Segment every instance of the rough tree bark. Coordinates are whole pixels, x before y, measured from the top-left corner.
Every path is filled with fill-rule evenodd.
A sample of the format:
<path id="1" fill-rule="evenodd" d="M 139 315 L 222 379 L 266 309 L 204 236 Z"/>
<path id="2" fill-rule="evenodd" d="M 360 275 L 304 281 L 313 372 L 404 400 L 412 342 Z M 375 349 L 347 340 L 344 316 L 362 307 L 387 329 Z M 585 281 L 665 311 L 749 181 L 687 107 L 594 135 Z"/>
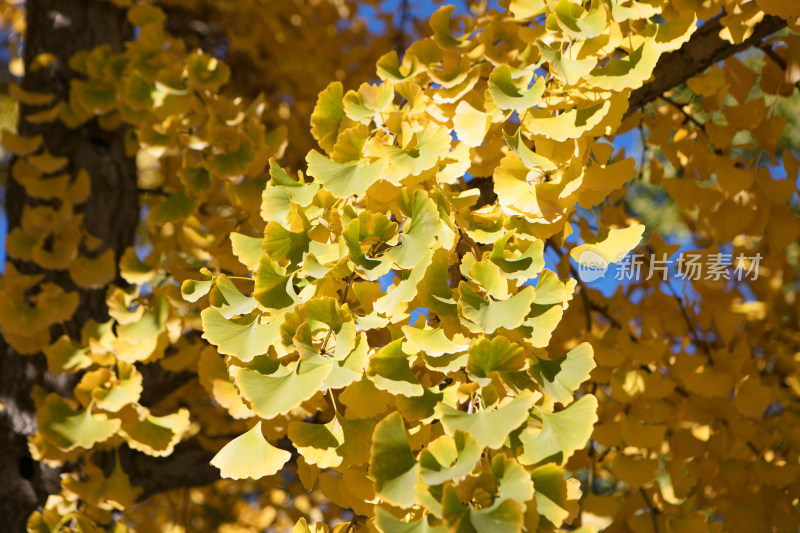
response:
<path id="1" fill-rule="evenodd" d="M 37 430 L 30 390 L 36 385 L 69 395 L 73 382 L 48 374 L 43 356 L 18 356 L 0 339 L 0 447 L 0 528 L 4 531 L 24 531 L 28 515 L 43 504 L 48 494 L 59 491 L 59 471 L 34 462 L 28 451 L 26 438 Z M 37 110 L 22 105 L 20 116 L 20 132 L 26 135 L 41 134 L 50 153 L 70 158 L 70 172 L 85 168 L 92 178 L 92 195 L 83 209 L 87 229 L 115 251 L 118 257 L 132 242 L 138 219 L 135 163 L 124 154 L 123 131 L 106 132 L 92 122 L 72 131 L 58 123 L 32 125 L 25 122 L 25 116 Z M 70 76 L 66 61 L 77 51 L 108 43 L 117 52 L 133 34 L 123 11 L 101 0 L 27 0 L 27 29 L 25 58 L 26 64 L 39 53 L 50 52 L 59 59 L 52 67 L 26 74 L 22 88 L 36 92 L 55 93 L 58 99 L 67 99 Z M 630 112 L 639 109 L 665 92 L 716 62 L 750 46 L 758 46 L 765 37 L 786 25 L 781 19 L 767 17 L 756 28 L 753 36 L 741 45 L 733 46 L 719 38 L 720 20 L 714 19 L 704 24 L 682 48 L 660 59 L 651 82 L 631 94 Z M 207 484 L 217 478 L 217 471 L 207 463 L 211 455 L 192 441 L 178 445 L 170 457 L 155 459 L 136 453 L 123 453 L 120 458 L 134 485 L 143 487 L 145 496 L 179 487 Z M 81 306 L 67 329 L 75 335 L 87 319 L 106 320 L 105 291 L 79 291 L 64 272 L 43 272 L 48 279 L 81 294 Z M 6 193 L 9 229 L 19 225 L 24 206 L 36 203 L 11 179 Z M 23 272 L 40 272 L 34 264 L 14 264 Z M 480 182 L 491 189 L 491 178 Z"/>
<path id="2" fill-rule="evenodd" d="M 84 213 L 86 229 L 105 243 L 100 252 L 112 247 L 118 257 L 133 241 L 139 210 L 136 188 L 136 169 L 134 161 L 125 155 L 123 131 L 105 132 L 93 121 L 73 131 L 59 122 L 37 125 L 25 122 L 25 116 L 42 109 L 23 105 L 20 110 L 19 130 L 22 135 L 42 135 L 47 149 L 54 155 L 68 157 L 70 161 L 67 171 L 73 175 L 83 167 L 91 177 L 92 194 L 87 203 L 77 209 Z M 35 414 L 30 392 L 35 384 L 56 391 L 71 389 L 70 380 L 47 373 L 43 355 L 20 356 L 0 340 L 0 401 L 4 403 L 0 418 L 0 529 L 11 532 L 24 531 L 28 515 L 45 501 L 48 494 L 58 491 L 58 471 L 37 463 L 29 455 L 26 438 L 36 430 Z M 50 67 L 26 73 L 21 86 L 28 91 L 55 94 L 57 100 L 67 99 L 71 74 L 67 61 L 75 52 L 107 43 L 116 51 L 122 51 L 124 42 L 133 38 L 133 30 L 126 20 L 125 11 L 108 2 L 93 0 L 30 0 L 25 4 L 27 24 L 24 59 L 27 66 L 38 53 L 51 53 L 58 59 Z M 74 336 L 87 319 L 108 320 L 104 290 L 84 291 L 74 286 L 66 272 L 45 271 L 32 264 L 15 262 L 15 267 L 24 272 L 45 274 L 45 279 L 80 293 L 80 307 L 66 328 Z M 36 200 L 26 196 L 24 189 L 12 179 L 8 184 L 6 199 L 9 230 L 19 225 L 25 205 L 36 205 Z"/>

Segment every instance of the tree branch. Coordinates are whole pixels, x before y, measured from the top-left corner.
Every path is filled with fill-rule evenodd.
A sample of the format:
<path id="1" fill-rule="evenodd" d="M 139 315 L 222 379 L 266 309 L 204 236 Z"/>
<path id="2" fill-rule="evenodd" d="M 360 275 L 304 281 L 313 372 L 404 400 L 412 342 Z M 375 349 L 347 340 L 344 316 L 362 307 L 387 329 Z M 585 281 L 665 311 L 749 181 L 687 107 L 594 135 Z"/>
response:
<path id="1" fill-rule="evenodd" d="M 679 50 L 666 54 L 660 58 L 653 72 L 653 80 L 632 92 L 629 102 L 630 106 L 626 113 L 626 117 L 654 100 L 664 93 L 714 64 L 750 47 L 759 46 L 763 39 L 786 26 L 786 21 L 779 17 L 767 15 L 755 27 L 752 35 L 742 43 L 734 45 L 718 36 L 722 27 L 720 15 L 703 24 Z"/>

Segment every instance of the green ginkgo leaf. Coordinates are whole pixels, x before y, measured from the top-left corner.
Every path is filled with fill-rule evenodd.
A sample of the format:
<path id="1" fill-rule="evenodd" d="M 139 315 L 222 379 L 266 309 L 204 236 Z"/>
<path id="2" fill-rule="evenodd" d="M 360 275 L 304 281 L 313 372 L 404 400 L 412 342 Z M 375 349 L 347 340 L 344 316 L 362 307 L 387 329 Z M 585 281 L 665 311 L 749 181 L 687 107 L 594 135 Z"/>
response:
<path id="1" fill-rule="evenodd" d="M 537 41 L 542 57 L 549 63 L 552 73 L 564 82 L 567 86 L 573 86 L 582 78 L 586 77 L 597 64 L 597 60 L 592 58 L 586 59 L 579 59 L 566 56 L 559 50 L 552 48 L 542 41 Z M 567 54 L 573 54 L 574 47 Z"/>
<path id="2" fill-rule="evenodd" d="M 232 250 L 237 259 L 251 271 L 257 271 L 261 259 L 262 251 L 262 244 L 263 238 L 253 237 L 248 236 L 239 233 L 233 232 L 230 236 Z"/>
<path id="3" fill-rule="evenodd" d="M 118 412 L 124 406 L 135 402 L 139 400 L 142 390 L 143 377 L 134 365 L 121 361 L 117 361 L 117 370 L 118 374 L 117 379 L 107 383 L 107 387 L 99 387 L 92 390 L 91 396 L 98 408 L 111 412 Z"/>
<path id="4" fill-rule="evenodd" d="M 571 513 L 567 510 L 569 493 L 563 469 L 552 463 L 547 463 L 534 469 L 531 475 L 534 484 L 537 513 L 555 527 L 560 527 Z"/>
<path id="5" fill-rule="evenodd" d="M 416 176 L 432 167 L 449 152 L 451 141 L 449 129 L 431 122 L 422 129 L 414 134 L 415 142 L 408 146 L 404 147 L 385 145 L 382 153 L 387 157 L 389 165 L 394 169 L 399 169 Z"/>
<path id="6" fill-rule="evenodd" d="M 523 514 L 520 504 L 513 500 L 498 500 L 491 506 L 481 509 L 475 509 L 470 505 L 462 503 L 453 485 L 446 485 L 443 492 L 442 506 L 444 520 L 449 526 L 448 530 L 461 531 L 472 531 L 478 533 L 517 533 L 522 531 L 523 521 Z"/>
<path id="7" fill-rule="evenodd" d="M 410 269 L 416 266 L 434 243 L 440 228 L 440 221 L 436 205 L 424 190 L 416 190 L 410 194 L 404 189 L 401 201 L 402 210 L 411 220 L 405 220 L 400 244 L 391 248 L 387 253 L 401 269 Z"/>
<path id="8" fill-rule="evenodd" d="M 333 195 L 338 198 L 346 198 L 353 195 L 363 195 L 371 185 L 380 179 L 388 164 L 384 158 L 371 163 L 365 163 L 361 161 L 355 161 L 342 164 L 335 162 L 313 149 L 307 156 L 306 160 L 308 165 L 307 172 L 326 188 Z"/>
<path id="9" fill-rule="evenodd" d="M 216 278 L 214 286 L 210 291 L 209 296 L 209 301 L 210 305 L 217 309 L 222 316 L 229 319 L 237 315 L 242 315 L 247 314 L 254 310 L 256 306 L 255 300 L 251 297 L 247 297 L 243 295 L 228 276 L 221 274 Z"/>
<path id="10" fill-rule="evenodd" d="M 537 464 L 547 459 L 556 458 L 557 463 L 564 464 L 575 451 L 585 446 L 591 434 L 593 426 L 597 421 L 597 399 L 591 395 L 586 395 L 565 409 L 556 413 L 549 413 L 539 410 L 542 421 L 541 428 L 528 427 L 519 435 L 525 452 L 517 458 L 521 463 L 527 465 Z"/>
<path id="11" fill-rule="evenodd" d="M 261 258 L 256 275 L 253 297 L 264 309 L 279 311 L 291 307 L 299 300 L 292 287 L 293 274 L 286 274 L 286 269 L 280 266 L 264 253 Z"/>
<path id="12" fill-rule="evenodd" d="M 539 168 L 546 172 L 556 171 L 558 167 L 551 161 L 547 158 L 534 152 L 523 142 L 519 127 L 514 135 L 510 137 L 504 130 L 503 135 L 505 140 L 512 152 L 518 156 L 524 166 L 530 169 Z"/>
<path id="13" fill-rule="evenodd" d="M 402 416 L 395 412 L 389 415 L 376 425 L 373 435 L 369 473 L 375 480 L 375 491 L 384 501 L 397 506 L 409 508 L 414 504 L 415 485 L 420 467 L 411 451 Z"/>
<path id="14" fill-rule="evenodd" d="M 338 467 L 342 462 L 343 458 L 336 450 L 344 443 L 344 434 L 343 429 L 337 417 L 326 424 L 319 424 L 296 421 L 289 422 L 288 430 L 288 436 L 297 450 L 309 464 L 313 464 L 322 469 Z"/>
<path id="15" fill-rule="evenodd" d="M 467 47 L 470 44 L 468 39 L 470 31 L 467 27 L 467 32 L 462 37 L 458 38 L 453 37 L 450 28 L 450 23 L 452 15 L 455 10 L 455 6 L 448 5 L 441 7 L 431 15 L 429 23 L 434 35 L 434 38 L 439 45 L 446 49 L 458 49 Z M 471 24 L 470 19 L 464 23 Z"/>
<path id="16" fill-rule="evenodd" d="M 170 455 L 173 451 L 175 446 L 189 428 L 191 422 L 188 409 L 182 408 L 174 413 L 163 416 L 155 416 L 142 406 L 136 407 L 140 417 L 123 423 L 120 429 L 120 434 L 131 448 L 154 457 L 162 457 Z"/>
<path id="17" fill-rule="evenodd" d="M 244 362 L 250 362 L 255 356 L 267 353 L 269 347 L 279 339 L 280 320 L 273 320 L 267 324 L 261 323 L 258 315 L 229 319 L 225 318 L 217 309 L 207 308 L 201 312 L 203 331 L 202 337 L 214 345 L 221 354 L 232 355 Z"/>
<path id="18" fill-rule="evenodd" d="M 332 152 L 337 139 L 341 123 L 345 116 L 343 101 L 344 90 L 341 82 L 332 82 L 327 88 L 320 93 L 316 104 L 311 116 L 311 133 L 318 142 L 321 148 L 328 153 Z"/>
<path id="19" fill-rule="evenodd" d="M 548 110 L 530 110 L 524 118 L 523 123 L 526 132 L 544 136 L 555 141 L 561 142 L 571 139 L 578 138 L 597 127 L 610 113 L 612 106 L 617 101 L 612 98 L 601 102 L 581 107 L 570 108 L 555 116 Z"/>
<path id="20" fill-rule="evenodd" d="M 540 78 L 530 87 L 531 72 L 524 73 L 518 78 L 514 80 L 514 73 L 509 65 L 500 65 L 493 70 L 488 81 L 489 93 L 497 106 L 501 109 L 506 110 L 524 111 L 538 104 L 543 96 L 545 88 L 545 78 Z"/>
<path id="21" fill-rule="evenodd" d="M 69 451 L 80 447 L 89 449 L 97 443 L 107 440 L 117 432 L 122 422 L 118 419 L 110 419 L 104 414 L 92 414 L 92 405 L 82 410 L 76 410 L 71 407 L 57 394 L 52 393 L 47 395 L 42 406 L 37 411 L 37 417 L 41 434 L 51 443 L 63 451 Z"/>
<path id="22" fill-rule="evenodd" d="M 247 432 L 226 444 L 209 463 L 219 469 L 221 477 L 231 479 L 259 479 L 263 477 L 273 475 L 280 471 L 291 458 L 291 453 L 273 446 L 269 444 L 263 435 L 261 426 L 262 422 L 258 421 L 254 427 Z"/>
<path id="23" fill-rule="evenodd" d="M 536 295 L 534 301 L 534 305 L 563 305 L 571 299 L 573 294 L 574 288 L 577 282 L 571 278 L 566 282 L 561 281 L 556 273 L 548 269 L 543 269 L 536 284 Z"/>
<path id="24" fill-rule="evenodd" d="M 495 263 L 490 260 L 476 261 L 474 255 L 470 252 L 463 257 L 461 262 L 460 269 L 463 276 L 479 285 L 487 296 L 494 300 L 504 300 L 509 297 L 508 282 L 502 271 Z"/>
<path id="25" fill-rule="evenodd" d="M 148 221 L 153 224 L 160 225 L 183 219 L 192 214 L 197 206 L 196 202 L 188 198 L 183 191 L 170 196 L 151 210 L 148 216 Z"/>
<path id="26" fill-rule="evenodd" d="M 383 255 L 376 257 L 372 257 L 361 248 L 368 244 L 370 248 L 383 243 L 389 243 L 397 240 L 397 224 L 384 215 L 377 213 L 363 212 L 349 223 L 342 232 L 342 239 L 348 251 L 348 257 L 356 266 L 360 274 L 369 281 L 374 281 L 384 275 L 391 269 L 392 263 L 389 256 Z"/>
<path id="27" fill-rule="evenodd" d="M 500 328 L 513 329 L 521 325 L 530 311 L 535 295 L 533 287 L 526 287 L 506 300 L 500 301 L 495 301 L 491 299 L 485 299 L 474 292 L 467 283 L 462 281 L 459 286 L 461 297 L 458 303 L 459 314 L 467 320 L 466 327 L 474 332 L 492 333 Z"/>
<path id="28" fill-rule="evenodd" d="M 427 516 L 424 516 L 418 520 L 405 522 L 395 517 L 387 511 L 379 507 L 375 507 L 375 525 L 380 532 L 385 533 L 446 533 L 447 529 L 444 525 L 433 526 L 429 525 Z"/>
<path id="29" fill-rule="evenodd" d="M 607 15 L 602 0 L 592 0 L 591 4 L 588 10 L 584 10 L 580 5 L 573 3 L 568 0 L 559 0 L 555 12 L 558 23 L 562 30 L 573 38 L 584 39 L 597 37 L 601 35 L 607 24 Z"/>
<path id="30" fill-rule="evenodd" d="M 344 95 L 343 102 L 344 111 L 347 117 L 357 122 L 363 121 L 367 119 L 371 119 L 390 105 L 394 97 L 394 90 L 392 82 L 386 82 L 375 85 L 363 82 L 357 91 L 350 90 Z"/>
<path id="31" fill-rule="evenodd" d="M 483 337 L 472 343 L 469 350 L 469 357 L 467 365 L 467 370 L 471 378 L 484 387 L 490 385 L 492 375 L 499 372 L 510 372 L 522 370 L 526 367 L 527 361 L 523 347 L 502 336 L 495 336 L 491 339 Z"/>
<path id="32" fill-rule="evenodd" d="M 405 55 L 401 65 L 397 51 L 392 50 L 379 58 L 376 64 L 378 76 L 384 80 L 389 80 L 395 82 L 401 82 L 407 79 L 412 78 L 419 72 L 420 68 L 419 60 L 414 55 L 408 54 Z"/>
<path id="33" fill-rule="evenodd" d="M 343 359 L 334 361 L 331 367 L 331 371 L 324 383 L 324 388 L 329 389 L 341 389 L 360 379 L 363 374 L 367 364 L 369 345 L 364 332 L 362 332 L 357 339 L 355 348 Z"/>
<path id="34" fill-rule="evenodd" d="M 374 302 L 373 307 L 376 312 L 385 316 L 392 316 L 398 309 L 399 305 L 412 301 L 418 294 L 418 286 L 431 262 L 433 255 L 433 250 L 427 250 L 423 254 L 418 264 L 409 271 L 404 271 L 400 282 L 384 296 L 381 297 Z"/>
<path id="35" fill-rule="evenodd" d="M 552 360 L 538 359 L 537 364 L 533 365 L 530 372 L 540 385 L 546 394 L 565 406 L 573 401 L 573 394 L 580 384 L 589 379 L 591 370 L 596 366 L 593 356 L 593 349 L 589 343 L 584 342 L 572 349 L 563 357 Z"/>
<path id="36" fill-rule="evenodd" d="M 482 449 L 470 434 L 462 431 L 456 431 L 454 436 L 443 435 L 432 441 L 425 447 L 419 455 L 420 471 L 422 479 L 429 485 L 439 485 L 447 481 L 463 477 L 469 474 L 474 468 L 482 453 Z"/>
<path id="37" fill-rule="evenodd" d="M 525 391 L 519 395 L 496 409 L 488 410 L 480 410 L 471 414 L 456 409 L 444 403 L 440 403 L 437 408 L 443 426 L 448 434 L 452 436 L 458 430 L 470 433 L 482 448 L 487 447 L 494 449 L 502 447 L 509 434 L 525 422 L 528 418 L 535 396 L 530 391 Z"/>
<path id="38" fill-rule="evenodd" d="M 456 334 L 452 340 L 446 336 L 444 330 L 440 328 L 422 329 L 406 325 L 401 328 L 405 337 L 405 341 L 402 346 L 404 351 L 411 353 L 423 352 L 430 357 L 436 357 L 447 354 L 452 354 L 464 352 L 470 345 L 464 336 L 460 334 Z"/>
<path id="39" fill-rule="evenodd" d="M 512 252 L 508 250 L 508 243 L 514 232 L 508 232 L 501 238 L 495 242 L 490 257 L 491 261 L 499 267 L 506 278 L 516 280 L 528 280 L 536 277 L 542 270 L 544 266 L 544 242 L 541 240 L 537 240 L 527 246 L 524 251 Z"/>
<path id="40" fill-rule="evenodd" d="M 309 206 L 313 201 L 319 188 L 319 184 L 313 183 L 302 183 L 292 178 L 277 162 L 274 157 L 269 160 L 270 170 L 270 184 L 274 186 L 280 187 L 285 190 L 293 202 L 303 207 Z"/>
<path id="41" fill-rule="evenodd" d="M 639 88 L 650 77 L 661 55 L 657 45 L 651 41 L 645 41 L 643 44 L 623 58 L 611 58 L 606 65 L 593 69 L 587 77 L 587 83 L 597 88 L 618 91 Z"/>
<path id="42" fill-rule="evenodd" d="M 370 357 L 367 372 L 368 377 L 378 389 L 384 390 L 394 395 L 411 396 L 423 396 L 424 389 L 415 376 L 410 367 L 412 356 L 402 350 L 403 339 L 397 339 L 379 350 L 376 354 Z"/>
<path id="43" fill-rule="evenodd" d="M 287 413 L 315 395 L 321 388 L 331 370 L 332 362 L 324 357 L 319 357 L 315 360 L 309 361 L 295 361 L 286 365 L 278 365 L 276 369 L 269 374 L 265 374 L 256 369 L 239 367 L 232 367 L 231 373 L 240 392 L 251 408 L 259 416 L 268 420 L 280 415 Z"/>

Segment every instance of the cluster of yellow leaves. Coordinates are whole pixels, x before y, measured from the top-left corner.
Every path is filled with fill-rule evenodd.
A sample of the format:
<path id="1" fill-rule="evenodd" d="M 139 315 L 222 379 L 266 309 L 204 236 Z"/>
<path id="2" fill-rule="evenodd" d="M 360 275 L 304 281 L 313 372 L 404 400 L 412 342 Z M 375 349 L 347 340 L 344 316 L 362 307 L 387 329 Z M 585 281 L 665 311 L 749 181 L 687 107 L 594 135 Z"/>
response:
<path id="1" fill-rule="evenodd" d="M 123 444 L 150 455 L 168 455 L 181 438 L 194 438 L 217 454 L 211 462 L 228 479 L 262 479 L 261 488 L 287 483 L 292 494 L 263 501 L 267 509 L 289 506 L 315 521 L 331 521 L 350 508 L 356 529 L 387 532 L 419 530 L 550 531 L 568 525 L 619 531 L 792 530 L 800 521 L 798 506 L 798 360 L 797 303 L 782 287 L 793 282 L 798 263 L 781 252 L 800 235 L 793 199 L 798 163 L 789 151 L 780 156 L 788 178 L 775 180 L 760 158 L 776 159 L 785 119 L 769 113 L 768 101 L 794 94 L 797 36 L 785 35 L 758 75 L 734 57 L 688 82 L 700 108 L 659 104 L 651 115 L 627 114 L 629 94 L 648 80 L 660 56 L 687 43 L 698 23 L 725 8 L 723 38 L 741 43 L 766 12 L 787 16 L 775 2 L 718 2 L 510 0 L 503 12 L 490 10 L 455 24 L 452 7 L 442 7 L 429 20 L 433 35 L 377 60 L 379 81 L 351 90 L 334 81 L 320 94 L 311 116 L 311 133 L 321 149 L 308 151 L 305 172 L 284 169 L 287 128 L 267 129 L 267 98 L 233 99 L 220 92 L 231 76 L 228 65 L 163 34 L 164 13 L 152 6 L 134 4 L 128 13 L 140 36 L 120 55 L 102 47 L 74 57 L 71 66 L 85 75 L 51 115 L 75 126 L 97 115 L 105 128 L 128 125 L 147 205 L 147 254 L 128 250 L 118 268 L 132 287 L 108 290 L 110 322 L 86 324 L 81 338 L 50 341 L 48 328 L 70 316 L 78 302 L 56 286 L 42 285 L 34 297 L 28 290 L 40 281 L 10 269 L 4 279 L 0 328 L 19 351 L 45 351 L 52 371 L 82 373 L 73 399 L 35 391 L 40 428 L 30 443 L 36 459 L 57 463 Z M 643 127 L 651 150 L 647 179 L 674 198 L 705 255 L 724 248 L 765 254 L 762 275 L 745 289 L 718 281 L 692 283 L 693 302 L 670 293 L 675 289 L 644 280 L 604 300 L 572 277 L 568 258 L 588 249 L 613 262 L 636 246 L 645 228 L 629 217 L 622 203 L 636 165 L 609 142 L 615 134 Z M 4 135 L 3 146 L 19 155 L 16 178 L 31 195 L 56 190 L 57 207 L 28 213 L 9 241 L 9 254 L 51 269 L 66 269 L 80 287 L 115 269 L 77 251 L 99 252 L 73 212 L 72 192 L 83 174 L 54 176 L 69 163 L 39 151 L 41 141 Z M 87 529 L 112 521 L 111 511 L 129 509 L 137 494 L 118 462 L 108 478 L 88 461 L 82 476 L 66 475 L 62 493 L 31 519 L 31 530 L 51 528 L 69 515 Z M 169 394 L 154 413 L 140 403 L 144 364 L 197 373 L 198 379 Z M 241 511 L 240 531 L 286 523 L 287 513 Z M 546 246 L 563 256 L 556 272 L 544 267 Z M 674 253 L 677 249 L 652 236 L 650 254 Z M 231 46 L 251 48 L 259 36 L 245 30 Z M 592 230 L 578 208 L 595 210 L 603 225 Z M 482 194 L 469 181 L 490 177 L 493 195 Z M 328 526 L 300 520 L 295 531 L 326 531 Z M 301 490 L 328 504 L 325 513 L 311 508 Z M 198 491 L 194 505 L 218 505 Z M 132 514 L 121 522 L 148 527 Z M 757 80 L 764 94 L 749 98 Z"/>

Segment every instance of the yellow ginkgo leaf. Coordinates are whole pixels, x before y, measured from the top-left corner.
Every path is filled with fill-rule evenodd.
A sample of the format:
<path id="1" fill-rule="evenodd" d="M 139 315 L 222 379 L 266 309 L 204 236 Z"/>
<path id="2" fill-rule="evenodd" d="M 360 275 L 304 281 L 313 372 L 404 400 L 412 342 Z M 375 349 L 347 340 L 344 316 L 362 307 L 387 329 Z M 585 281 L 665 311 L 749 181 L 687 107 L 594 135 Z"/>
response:
<path id="1" fill-rule="evenodd" d="M 232 479 L 259 479 L 263 477 L 273 475 L 280 471 L 291 458 L 291 453 L 270 445 L 264 437 L 261 428 L 262 422 L 258 421 L 252 429 L 228 443 L 214 456 L 210 463 L 219 469 L 222 477 Z"/>

